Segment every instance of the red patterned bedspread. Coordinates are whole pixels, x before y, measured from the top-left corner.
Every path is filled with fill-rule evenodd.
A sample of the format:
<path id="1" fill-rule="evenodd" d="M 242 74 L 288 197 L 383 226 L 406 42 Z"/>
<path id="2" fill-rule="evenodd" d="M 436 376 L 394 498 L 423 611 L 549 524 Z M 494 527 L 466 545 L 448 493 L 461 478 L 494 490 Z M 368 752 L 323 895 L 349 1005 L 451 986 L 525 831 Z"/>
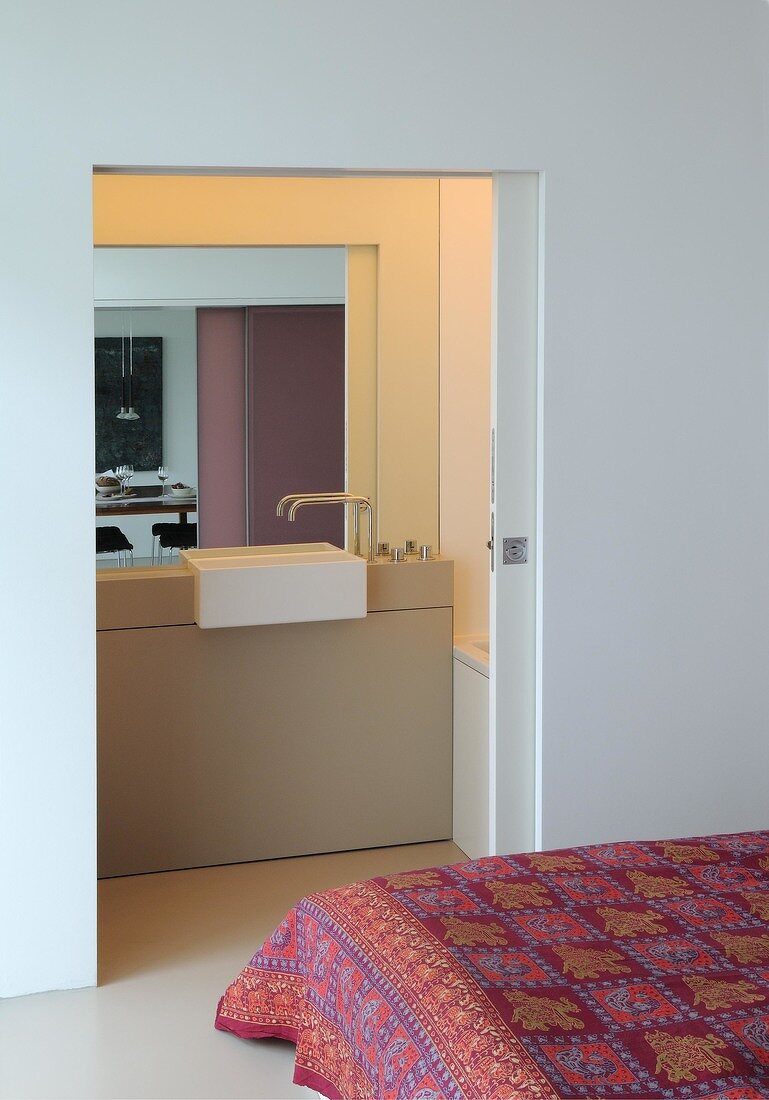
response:
<path id="1" fill-rule="evenodd" d="M 375 1097 L 401 1100 L 614 1097 L 758 1100 L 769 1096 L 769 832 L 655 842 L 607 844 L 538 854 L 498 857 L 369 880 L 307 897 L 298 904 L 230 986 L 219 1004 L 216 1026 L 244 1037 L 280 1036 L 296 1043 L 295 1080 L 333 1098 Z"/>

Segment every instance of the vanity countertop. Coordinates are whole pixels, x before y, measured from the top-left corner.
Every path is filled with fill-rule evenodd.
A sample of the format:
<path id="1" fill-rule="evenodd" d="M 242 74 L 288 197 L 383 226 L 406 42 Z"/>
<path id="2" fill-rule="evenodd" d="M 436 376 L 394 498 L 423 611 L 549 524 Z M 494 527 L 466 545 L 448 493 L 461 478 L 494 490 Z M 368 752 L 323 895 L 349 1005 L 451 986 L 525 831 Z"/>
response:
<path id="1" fill-rule="evenodd" d="M 131 568 L 97 571 L 97 631 L 149 627 L 188 625 L 194 624 L 194 582 L 192 574 L 186 568 L 163 566 L 152 568 Z M 412 557 L 398 564 L 383 558 L 367 565 L 367 604 L 369 613 L 437 607 L 453 606 L 453 561 L 439 556 L 425 563 Z"/>
<path id="2" fill-rule="evenodd" d="M 416 609 L 430 607 L 453 606 L 453 584 L 454 564 L 453 560 L 439 556 L 424 562 L 412 556 L 403 562 L 393 563 L 383 558 L 368 564 L 368 612 Z"/>

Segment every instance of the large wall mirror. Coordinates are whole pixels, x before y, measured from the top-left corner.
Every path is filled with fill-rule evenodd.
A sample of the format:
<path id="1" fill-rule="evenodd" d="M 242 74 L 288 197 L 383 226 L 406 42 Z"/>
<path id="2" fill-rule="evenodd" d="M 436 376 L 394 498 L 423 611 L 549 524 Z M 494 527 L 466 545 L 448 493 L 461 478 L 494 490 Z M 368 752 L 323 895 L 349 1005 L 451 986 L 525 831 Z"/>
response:
<path id="1" fill-rule="evenodd" d="M 112 381 L 99 380 L 99 476 L 116 477 L 116 465 L 134 465 L 129 491 L 159 494 L 157 441 L 134 462 L 115 443 L 150 427 L 118 416 L 131 415 L 144 385 L 149 409 L 161 405 L 162 465 L 168 468 L 167 492 L 198 491 L 168 523 L 196 523 L 199 546 L 234 545 L 317 540 L 351 543 L 350 517 L 345 530 L 340 506 L 305 508 L 291 525 L 275 516 L 276 494 L 341 488 L 371 499 L 376 517 L 374 539 L 401 545 L 407 538 L 439 548 L 439 179 L 159 176 L 110 173 L 94 175 L 94 219 L 97 368 Z M 100 497 L 99 526 L 122 513 L 135 562 L 152 560 L 152 525 L 162 522 L 171 505 L 152 500 L 107 503 Z M 179 340 L 196 346 L 179 366 Z M 161 378 L 151 389 L 148 377 L 153 369 Z M 138 514 L 142 504 L 161 513 Z M 103 556 L 114 568 L 117 551 Z M 136 461 L 149 464 L 138 475 Z"/>
<path id="2" fill-rule="evenodd" d="M 298 511 L 292 524 L 275 514 L 278 499 L 291 492 L 351 491 L 376 500 L 376 348 L 361 348 L 360 317 L 348 310 L 349 256 L 345 247 L 283 248 L 104 248 L 95 250 L 96 492 L 97 567 L 174 565 L 180 548 L 325 541 L 343 546 L 349 543 L 346 516 L 340 506 L 319 506 Z"/>

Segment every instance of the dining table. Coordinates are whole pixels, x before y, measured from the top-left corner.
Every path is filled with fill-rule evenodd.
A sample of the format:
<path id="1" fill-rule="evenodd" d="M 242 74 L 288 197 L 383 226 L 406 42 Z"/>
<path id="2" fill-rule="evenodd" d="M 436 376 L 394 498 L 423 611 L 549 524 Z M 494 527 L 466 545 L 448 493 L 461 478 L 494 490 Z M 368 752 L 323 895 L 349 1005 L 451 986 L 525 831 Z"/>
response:
<path id="1" fill-rule="evenodd" d="M 124 493 L 111 496 L 96 494 L 96 516 L 101 518 L 110 517 L 177 513 L 179 523 L 189 523 L 189 514 L 197 511 L 197 497 L 194 493 L 188 497 L 174 496 L 166 490 L 165 494 L 160 486 L 148 485 L 136 485 Z"/>

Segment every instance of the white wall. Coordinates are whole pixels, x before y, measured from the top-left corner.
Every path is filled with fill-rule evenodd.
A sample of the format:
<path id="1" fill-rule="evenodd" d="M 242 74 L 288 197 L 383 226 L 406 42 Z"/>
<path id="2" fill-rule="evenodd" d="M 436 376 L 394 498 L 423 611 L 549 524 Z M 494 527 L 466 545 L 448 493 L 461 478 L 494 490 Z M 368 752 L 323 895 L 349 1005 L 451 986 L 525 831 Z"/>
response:
<path id="1" fill-rule="evenodd" d="M 131 309 L 131 327 L 134 336 L 160 336 L 163 340 L 163 462 L 169 469 L 168 485 L 180 480 L 193 486 L 197 486 L 197 347 L 196 310 L 192 308 L 164 308 L 148 310 Z M 134 548 L 134 558 L 148 558 L 151 553 L 151 526 L 161 517 L 160 516 L 110 517 L 95 520 L 97 526 L 118 525 Z M 127 311 L 95 310 L 95 336 L 121 336 L 121 319 L 126 315 L 126 332 L 128 328 Z M 146 471 L 136 470 L 132 485 L 158 485 L 157 469 Z"/>
<path id="2" fill-rule="evenodd" d="M 545 844 L 766 825 L 769 703 L 766 626 L 769 616 L 767 461 L 766 166 L 762 141 L 762 85 L 769 55 L 768 7 L 758 0 L 510 0 L 393 2 L 234 0 L 156 4 L 138 0 L 127 19 L 119 6 L 82 0 L 58 7 L 36 0 L 6 7 L 0 64 L 4 114 L 2 313 L 4 422 L 0 443 L 0 499 L 14 498 L 28 548 L 20 565 L 16 539 L 0 539 L 4 705 L 0 742 L 0 992 L 10 994 L 95 980 L 93 499 L 91 165 L 98 164 L 541 170 L 545 171 L 544 398 L 543 812 Z M 66 454 L 71 481 L 42 508 L 36 494 L 18 494 L 25 461 L 50 470 Z M 114 53 L 102 47 L 118 39 L 125 56 L 142 56 L 141 75 L 115 79 Z M 33 532 L 56 530 L 56 550 Z"/>
<path id="3" fill-rule="evenodd" d="M 285 248 L 97 248 L 94 252 L 94 297 L 97 302 L 136 300 L 205 302 L 210 305 L 245 303 L 252 304 L 343 303 L 345 299 L 346 248 Z"/>

